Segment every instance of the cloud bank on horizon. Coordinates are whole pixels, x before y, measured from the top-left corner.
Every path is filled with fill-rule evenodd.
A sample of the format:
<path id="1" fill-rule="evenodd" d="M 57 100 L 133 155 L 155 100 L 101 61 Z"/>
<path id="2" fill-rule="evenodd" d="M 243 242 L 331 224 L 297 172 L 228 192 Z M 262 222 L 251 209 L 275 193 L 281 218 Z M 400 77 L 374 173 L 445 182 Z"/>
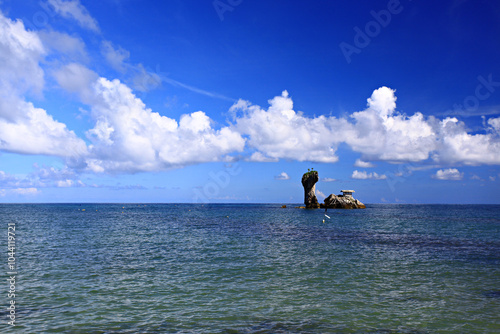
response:
<path id="1" fill-rule="evenodd" d="M 227 112 L 230 118 L 226 125 L 219 124 L 202 110 L 181 115 L 178 119 L 168 117 L 148 107 L 135 92 L 149 89 L 143 85 L 130 85 L 120 80 L 102 75 L 91 64 L 89 53 L 83 40 L 77 36 L 49 29 L 38 31 L 28 30 L 22 20 L 11 19 L 0 13 L 0 150 L 16 154 L 57 156 L 64 160 L 65 168 L 50 171 L 62 176 L 52 178 L 59 187 L 80 185 L 74 179 L 76 174 L 129 173 L 161 171 L 209 162 L 244 160 L 258 162 L 274 162 L 282 160 L 336 163 L 340 158 L 337 153 L 340 145 L 345 145 L 362 156 L 355 164 L 360 168 L 371 168 L 376 161 L 395 163 L 409 162 L 445 166 L 480 165 L 500 165 L 500 117 L 488 117 L 482 130 L 473 132 L 461 121 L 454 117 L 424 116 L 420 111 L 408 116 L 397 111 L 396 87 L 381 86 L 368 96 L 366 109 L 352 112 L 343 117 L 329 116 L 309 116 L 295 109 L 292 97 L 286 90 L 269 100 L 269 106 L 262 107 L 243 99 L 236 101 Z M 102 37 L 98 23 L 78 1 L 49 0 L 49 4 L 64 18 L 75 21 L 101 39 L 101 55 L 113 69 L 119 72 L 133 72 L 137 82 L 161 82 L 160 77 L 145 70 L 143 66 L 129 63 L 130 53 Z M 90 124 L 83 137 L 78 135 L 65 123 L 54 118 L 50 111 L 36 106 L 33 99 L 52 89 L 63 90 L 75 97 L 90 110 L 85 116 Z M 457 180 L 464 177 L 456 168 L 439 170 L 435 179 Z M 355 170 L 352 179 L 384 179 L 382 175 Z M 2 172 L 0 180 L 14 184 L 13 177 Z M 284 180 L 290 177 L 284 172 L 275 178 Z M 38 175 L 41 185 L 44 175 Z"/>

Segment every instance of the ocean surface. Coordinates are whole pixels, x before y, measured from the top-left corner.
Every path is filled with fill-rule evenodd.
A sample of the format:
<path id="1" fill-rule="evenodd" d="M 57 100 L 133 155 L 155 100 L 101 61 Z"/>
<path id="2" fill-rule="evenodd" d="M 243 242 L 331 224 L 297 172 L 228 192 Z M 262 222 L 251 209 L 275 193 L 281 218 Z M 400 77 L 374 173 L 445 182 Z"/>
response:
<path id="1" fill-rule="evenodd" d="M 328 210 L 326 218 L 323 210 L 283 209 L 277 204 L 236 205 L 140 204 L 0 204 L 0 218 L 4 232 L 0 233 L 0 245 L 4 282 L 0 297 L 0 333 L 442 333 L 500 333 L 500 205 L 369 205 L 366 210 Z M 9 325 L 7 232 L 9 223 L 15 224 L 16 268 L 15 283 L 16 327 Z"/>

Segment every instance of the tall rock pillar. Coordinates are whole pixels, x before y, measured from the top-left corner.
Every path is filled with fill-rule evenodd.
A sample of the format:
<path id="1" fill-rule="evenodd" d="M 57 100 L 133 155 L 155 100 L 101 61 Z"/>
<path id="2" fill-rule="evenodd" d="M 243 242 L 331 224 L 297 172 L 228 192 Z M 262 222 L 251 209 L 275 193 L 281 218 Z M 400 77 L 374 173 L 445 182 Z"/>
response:
<path id="1" fill-rule="evenodd" d="M 304 203 L 306 206 L 306 208 L 319 208 L 320 206 L 316 197 L 315 192 L 315 185 L 319 179 L 317 171 L 311 171 L 304 174 L 302 178 L 302 186 L 303 184 L 305 194 Z"/>

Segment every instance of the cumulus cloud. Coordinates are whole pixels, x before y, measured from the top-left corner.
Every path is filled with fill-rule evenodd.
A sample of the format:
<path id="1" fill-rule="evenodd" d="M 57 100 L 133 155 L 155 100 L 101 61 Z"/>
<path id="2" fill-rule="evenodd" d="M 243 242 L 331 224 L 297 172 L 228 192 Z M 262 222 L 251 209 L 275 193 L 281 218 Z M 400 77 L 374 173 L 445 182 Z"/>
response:
<path id="1" fill-rule="evenodd" d="M 384 86 L 375 90 L 370 98 L 367 99 L 369 108 L 374 110 L 379 113 L 380 117 L 385 118 L 392 115 L 396 107 L 396 98 L 394 95 L 395 90 L 391 90 L 391 89 Z"/>
<path id="2" fill-rule="evenodd" d="M 270 107 L 266 110 L 254 105 L 247 101 L 240 100 L 231 107 L 230 111 L 234 116 L 235 123 L 234 128 L 248 139 L 248 145 L 260 153 L 257 157 L 267 157 L 271 159 L 288 159 L 300 161 L 335 162 L 339 159 L 335 154 L 337 147 L 337 137 L 332 135 L 335 129 L 340 128 L 347 121 L 322 116 L 315 118 L 304 117 L 302 113 L 293 111 L 293 102 L 285 90 L 281 95 L 269 101 Z"/>
<path id="3" fill-rule="evenodd" d="M 100 31 L 97 21 L 93 18 L 85 7 L 81 4 L 79 0 L 48 0 L 48 2 L 55 10 L 59 14 L 63 17 L 69 19 L 73 19 L 83 28 L 96 32 Z"/>
<path id="4" fill-rule="evenodd" d="M 436 147 L 436 137 L 431 125 L 427 123 L 420 112 L 408 117 L 395 112 L 396 102 L 395 91 L 387 87 L 381 87 L 373 92 L 372 96 L 368 100 L 368 109 L 354 113 L 350 116 L 354 121 L 352 128 L 343 139 L 354 151 L 362 153 L 365 158 L 371 160 L 382 160 L 392 162 L 422 161 L 428 159 L 430 154 Z"/>
<path id="5" fill-rule="evenodd" d="M 397 112 L 395 91 L 387 87 L 382 87 L 374 91 L 367 101 L 367 109 L 353 113 L 347 118 L 338 118 L 331 116 L 308 117 L 293 109 L 293 102 L 287 91 L 269 101 L 270 106 L 267 110 L 252 104 L 248 101 L 240 100 L 230 108 L 236 130 L 246 137 L 249 147 L 257 151 L 250 158 L 261 162 L 264 158 L 277 160 L 282 159 L 333 163 L 337 161 L 336 151 L 339 144 L 345 143 L 354 151 L 362 154 L 362 158 L 356 161 L 355 166 L 363 168 L 374 167 L 368 160 L 388 161 L 392 163 L 411 162 L 420 162 L 431 159 L 440 164 L 500 164 L 500 118 L 490 118 L 487 122 L 489 127 L 486 134 L 469 134 L 464 123 L 450 117 L 440 120 L 434 117 L 425 118 L 421 112 L 408 116 Z"/>
<path id="6" fill-rule="evenodd" d="M 488 119 L 488 125 L 498 134 L 500 134 L 500 117 L 496 118 L 492 118 Z"/>
<path id="7" fill-rule="evenodd" d="M 277 180 L 288 180 L 290 179 L 289 175 L 285 172 L 283 172 L 278 175 L 274 177 Z"/>
<path id="8" fill-rule="evenodd" d="M 464 174 L 458 171 L 459 170 L 455 168 L 451 168 L 449 169 L 444 169 L 438 170 L 434 176 L 432 176 L 436 179 L 441 180 L 462 180 L 464 175 Z"/>
<path id="9" fill-rule="evenodd" d="M 14 92 L 16 96 L 20 93 L 31 92 L 40 95 L 44 84 L 44 72 L 39 65 L 39 62 L 47 52 L 37 34 L 26 30 L 22 21 L 13 21 L 5 17 L 0 11 L 0 80 L 2 101 Z M 0 115 L 4 116 L 5 110 Z"/>
<path id="10" fill-rule="evenodd" d="M 228 127 L 215 128 L 212 120 L 202 111 L 182 115 L 178 121 L 159 114 L 146 107 L 142 100 L 137 98 L 130 87 L 118 80 L 110 80 L 100 77 L 94 72 L 81 64 L 70 63 L 55 71 L 54 76 L 61 87 L 78 95 L 83 103 L 89 105 L 90 113 L 95 125 L 86 132 L 87 137 L 92 143 L 89 147 L 89 153 L 81 167 L 91 172 L 126 172 L 153 171 L 179 167 L 191 164 L 225 160 L 230 160 L 229 154 L 244 151 L 245 141 L 238 132 Z"/>
<path id="11" fill-rule="evenodd" d="M 235 128 L 248 138 L 248 145 L 259 152 L 264 156 L 275 159 L 284 159 L 333 163 L 339 159 L 335 154 L 339 143 L 347 143 L 354 151 L 362 153 L 365 158 L 395 162 L 406 161 L 420 161 L 428 159 L 430 154 L 436 147 L 436 139 L 431 125 L 426 122 L 422 114 L 418 113 L 410 117 L 395 114 L 396 98 L 392 89 L 385 87 L 381 87 L 375 91 L 368 100 L 368 108 L 363 111 L 353 113 L 349 119 L 323 116 L 312 118 L 304 116 L 302 112 L 293 111 L 293 102 L 286 91 L 281 95 L 269 101 L 270 107 L 266 110 L 247 101 L 240 100 L 231 107 L 230 111 L 234 116 Z"/>
<path id="12" fill-rule="evenodd" d="M 458 163 L 469 165 L 492 164 L 500 164 L 500 136 L 498 131 L 492 132 L 485 134 L 469 134 L 464 123 L 459 121 L 455 118 L 446 118 L 438 123 L 437 130 L 439 134 L 438 143 L 438 147 L 433 156 L 435 161 L 449 164 Z M 496 124 L 496 119 L 489 119 L 488 124 Z"/>
<path id="13" fill-rule="evenodd" d="M 217 130 L 213 128 L 213 121 L 202 111 L 182 115 L 179 122 L 175 120 L 159 114 L 146 107 L 142 101 L 134 95 L 129 87 L 117 80 L 110 81 L 104 78 L 99 78 L 93 85 L 94 98 L 91 107 L 91 113 L 96 125 L 86 133 L 92 143 L 90 147 L 91 157 L 88 161 L 88 167 L 92 172 L 114 171 L 129 172 L 158 170 L 205 162 L 219 161 L 224 156 L 231 153 L 244 151 L 245 142 L 239 133 L 228 127 L 223 127 Z"/>
<path id="14" fill-rule="evenodd" d="M 11 123 L 0 119 L 0 150 L 24 154 L 37 154 L 54 155 L 64 157 L 70 157 L 79 156 L 86 153 L 86 148 L 85 142 L 76 136 L 74 132 L 67 129 L 66 125 L 55 120 L 42 109 L 36 108 L 30 103 L 18 101 L 18 110 L 24 113 L 24 118 L 15 123 Z"/>
<path id="15" fill-rule="evenodd" d="M 355 167 L 366 168 L 370 168 L 375 167 L 372 163 L 363 161 L 359 159 L 357 159 L 354 164 Z"/>
<path id="16" fill-rule="evenodd" d="M 38 64 L 46 52 L 39 37 L 36 33 L 27 31 L 21 21 L 13 21 L 5 17 L 0 13 L 0 73 L 0 150 L 24 154 L 40 154 L 61 156 L 65 157 L 79 155 L 86 152 L 86 146 L 84 141 L 76 136 L 74 132 L 67 129 L 66 125 L 56 120 L 44 110 L 36 107 L 31 103 L 24 100 L 23 95 L 32 92 L 40 95 L 44 84 L 44 72 Z"/>
<path id="17" fill-rule="evenodd" d="M 352 172 L 351 178 L 356 179 L 360 179 L 365 180 L 367 179 L 382 180 L 387 178 L 387 176 L 383 174 L 381 175 L 380 175 L 377 173 L 376 172 L 368 173 L 365 171 L 360 171 L 356 170 Z"/>

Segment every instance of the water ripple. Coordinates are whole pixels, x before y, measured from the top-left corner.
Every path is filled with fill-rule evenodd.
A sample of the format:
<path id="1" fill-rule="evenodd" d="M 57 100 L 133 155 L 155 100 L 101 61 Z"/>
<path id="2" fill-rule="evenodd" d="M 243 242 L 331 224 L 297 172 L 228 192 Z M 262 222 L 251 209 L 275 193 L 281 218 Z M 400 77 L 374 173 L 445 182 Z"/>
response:
<path id="1" fill-rule="evenodd" d="M 500 285 L 500 207 L 451 206 L 445 209 L 433 206 L 370 206 L 365 210 L 333 210 L 326 224 L 321 210 L 282 209 L 272 205 L 88 205 L 0 205 L 0 213 L 4 221 L 16 221 L 19 232 L 18 330 L 26 332 L 117 333 L 407 333 L 460 332 L 497 333 L 500 329 L 500 301 L 498 289 Z M 1 323 L 0 331 L 12 330 Z"/>

